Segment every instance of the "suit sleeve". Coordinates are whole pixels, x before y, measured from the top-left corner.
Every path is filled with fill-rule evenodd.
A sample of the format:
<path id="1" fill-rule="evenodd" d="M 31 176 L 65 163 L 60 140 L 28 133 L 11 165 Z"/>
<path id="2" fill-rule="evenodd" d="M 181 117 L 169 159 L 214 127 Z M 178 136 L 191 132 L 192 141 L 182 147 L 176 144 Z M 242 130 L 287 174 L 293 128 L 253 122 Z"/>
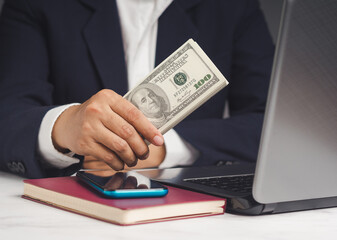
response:
<path id="1" fill-rule="evenodd" d="M 256 160 L 264 115 L 270 75 L 272 66 L 274 47 L 262 14 L 256 1 L 247 1 L 246 7 L 240 22 L 236 26 L 234 37 L 231 73 L 227 76 L 229 83 L 227 91 L 229 92 L 227 101 L 228 103 L 230 117 L 224 119 L 216 118 L 184 121 L 175 128 L 178 134 L 200 151 L 200 155 L 194 165 L 221 165 L 228 161 L 246 161 L 253 162 Z"/>
<path id="2" fill-rule="evenodd" d="M 37 142 L 39 129 L 41 121 L 47 111 L 54 107 L 52 99 L 53 89 L 52 84 L 48 82 L 48 77 L 50 72 L 49 65 L 48 51 L 43 27 L 35 17 L 32 11 L 25 0 L 13 0 L 5 2 L 0 21 L 0 137 L 0 169 L 31 178 L 62 175 L 66 173 L 69 169 L 61 171 L 50 169 L 42 169 L 37 152 Z"/>

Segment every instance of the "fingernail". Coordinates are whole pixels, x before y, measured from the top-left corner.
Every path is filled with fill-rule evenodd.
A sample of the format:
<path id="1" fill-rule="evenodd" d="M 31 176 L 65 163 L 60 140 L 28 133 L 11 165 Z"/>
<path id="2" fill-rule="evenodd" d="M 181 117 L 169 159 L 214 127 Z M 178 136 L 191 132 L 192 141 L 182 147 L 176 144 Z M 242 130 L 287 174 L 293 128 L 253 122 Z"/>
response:
<path id="1" fill-rule="evenodd" d="M 153 140 L 155 144 L 160 146 L 161 145 L 164 143 L 164 140 L 161 136 L 157 135 L 153 138 Z"/>
<path id="2" fill-rule="evenodd" d="M 148 158 L 149 156 L 149 152 L 146 153 L 138 158 L 141 160 L 144 160 Z"/>

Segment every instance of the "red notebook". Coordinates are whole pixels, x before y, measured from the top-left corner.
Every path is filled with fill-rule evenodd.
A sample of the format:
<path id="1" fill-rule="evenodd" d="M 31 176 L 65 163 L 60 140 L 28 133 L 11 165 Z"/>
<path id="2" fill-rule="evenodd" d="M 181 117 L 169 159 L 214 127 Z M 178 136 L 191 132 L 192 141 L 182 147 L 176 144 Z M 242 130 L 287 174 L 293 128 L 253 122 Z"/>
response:
<path id="1" fill-rule="evenodd" d="M 86 187 L 75 177 L 61 177 L 57 178 L 51 178 L 24 180 L 24 195 L 21 197 L 90 217 L 120 225 L 129 225 L 186 218 L 223 214 L 225 209 L 225 199 L 182 189 L 167 186 L 169 191 L 165 197 L 155 198 L 123 199 L 108 199 L 102 197 Z"/>

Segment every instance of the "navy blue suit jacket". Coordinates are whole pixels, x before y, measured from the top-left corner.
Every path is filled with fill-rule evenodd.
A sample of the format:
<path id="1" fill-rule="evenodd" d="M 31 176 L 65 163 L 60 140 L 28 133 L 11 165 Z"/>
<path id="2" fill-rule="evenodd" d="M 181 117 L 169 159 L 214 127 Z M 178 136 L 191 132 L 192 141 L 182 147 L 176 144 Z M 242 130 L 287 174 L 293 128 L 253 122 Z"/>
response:
<path id="1" fill-rule="evenodd" d="M 47 110 L 59 105 L 75 102 L 83 102 L 103 88 L 110 88 L 123 96 L 127 91 L 126 69 L 118 14 L 115 0 L 8 0 L 4 6 L 0 22 L 0 170 L 13 172 L 30 178 L 69 174 L 78 168 L 78 165 L 62 170 L 45 169 L 41 166 L 37 149 L 37 139 L 40 123 Z M 215 96 L 175 127 L 176 132 L 201 152 L 195 165 L 205 165 L 218 164 L 226 160 L 255 161 L 257 154 L 274 48 L 257 1 L 252 0 L 175 0 L 162 15 L 159 20 L 156 55 L 156 66 L 189 38 L 193 38 L 204 50 L 231 84 Z M 226 100 L 229 104 L 230 118 L 223 119 L 223 112 Z"/>

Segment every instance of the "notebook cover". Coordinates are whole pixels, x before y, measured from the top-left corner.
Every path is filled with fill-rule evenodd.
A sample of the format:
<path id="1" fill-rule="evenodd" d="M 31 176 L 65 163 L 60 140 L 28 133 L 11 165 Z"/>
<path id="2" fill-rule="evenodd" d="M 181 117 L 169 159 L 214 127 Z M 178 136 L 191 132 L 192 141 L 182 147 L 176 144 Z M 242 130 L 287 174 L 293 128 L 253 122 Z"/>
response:
<path id="1" fill-rule="evenodd" d="M 54 178 L 34 179 L 24 180 L 24 183 L 33 185 L 42 188 L 60 193 L 85 200 L 90 201 L 124 210 L 128 210 L 153 207 L 162 205 L 175 204 L 179 204 L 197 202 L 221 201 L 222 199 L 225 203 L 225 200 L 221 198 L 209 195 L 173 187 L 169 186 L 166 186 L 169 190 L 167 195 L 165 197 L 155 198 L 120 199 L 111 199 L 105 198 L 100 195 L 89 188 L 83 185 L 83 183 L 75 177 L 58 177 Z M 149 222 L 173 220 L 179 218 L 189 218 L 193 217 L 214 215 L 216 214 L 203 214 L 201 215 L 192 215 L 172 217 L 164 219 L 160 219 L 149 221 Z M 28 196 L 22 196 L 24 198 L 49 205 L 48 203 L 31 198 Z M 64 208 L 52 205 L 55 207 L 62 209 Z M 65 210 L 71 211 L 71 209 L 64 209 Z M 116 224 L 122 224 L 114 222 Z M 130 223 L 125 225 L 131 225 Z M 224 207 L 225 211 L 225 204 Z"/>

